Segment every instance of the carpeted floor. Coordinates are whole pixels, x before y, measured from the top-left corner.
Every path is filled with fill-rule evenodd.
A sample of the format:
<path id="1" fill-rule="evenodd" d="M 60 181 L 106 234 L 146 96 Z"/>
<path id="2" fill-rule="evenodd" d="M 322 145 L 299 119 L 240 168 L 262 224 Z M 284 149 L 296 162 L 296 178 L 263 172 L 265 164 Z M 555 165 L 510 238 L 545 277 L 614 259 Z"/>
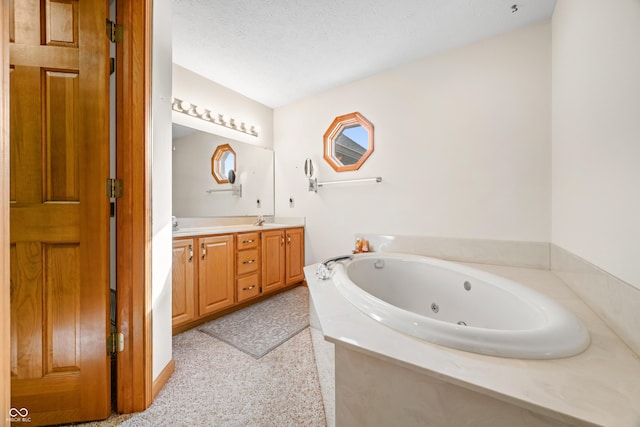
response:
<path id="1" fill-rule="evenodd" d="M 150 408 L 132 416 L 115 416 L 102 422 L 82 424 L 87 427 L 120 426 L 124 427 L 187 426 L 325 426 L 326 422 L 309 328 L 308 327 L 262 357 L 257 359 L 214 337 L 195 329 L 187 331 L 174 337 L 173 344 L 173 355 L 176 365 L 176 370 Z"/>

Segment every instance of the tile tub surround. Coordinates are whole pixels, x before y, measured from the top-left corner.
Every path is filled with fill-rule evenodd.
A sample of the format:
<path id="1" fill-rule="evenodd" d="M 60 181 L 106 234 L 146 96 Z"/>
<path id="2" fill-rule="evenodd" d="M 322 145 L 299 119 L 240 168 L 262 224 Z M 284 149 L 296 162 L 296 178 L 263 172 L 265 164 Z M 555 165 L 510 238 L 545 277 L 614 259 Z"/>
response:
<path id="1" fill-rule="evenodd" d="M 550 269 L 550 244 L 545 242 L 530 242 L 478 239 L 449 238 L 424 236 L 391 235 L 369 234 L 356 234 L 356 238 L 363 238 L 369 241 L 371 250 L 375 252 L 394 252 L 421 255 L 452 261 L 534 268 Z"/>
<path id="2" fill-rule="evenodd" d="M 537 427 L 567 427 L 565 423 L 542 416 L 533 412 L 486 395 L 425 375 L 418 375 L 411 369 L 391 363 L 385 362 L 375 357 L 337 345 L 335 354 L 337 371 L 336 382 L 337 418 L 343 426 L 389 426 L 393 425 L 408 426 L 448 427 L 457 426 L 490 427 Z M 388 401 L 401 402 L 402 411 L 388 411 Z"/>
<path id="3" fill-rule="evenodd" d="M 551 269 L 557 275 L 586 302 L 620 337 L 636 354 L 640 356 L 640 290 L 602 270 L 590 263 L 556 245 L 551 245 Z"/>
<path id="4" fill-rule="evenodd" d="M 505 425 L 549 425 L 548 418 L 560 425 L 640 426 L 640 359 L 586 304 L 551 271 L 503 266 L 472 264 L 473 267 L 517 281 L 549 296 L 576 314 L 590 330 L 591 346 L 584 352 L 571 358 L 548 360 L 530 360 L 499 358 L 460 351 L 421 341 L 390 329 L 359 311 L 341 296 L 331 281 L 321 281 L 315 277 L 316 265 L 306 266 L 305 271 L 313 304 L 325 339 L 336 344 L 336 425 L 348 425 L 344 417 L 363 405 L 382 406 L 388 412 L 397 416 L 409 412 L 431 411 L 448 407 L 440 404 L 440 400 L 419 402 L 418 407 L 406 406 L 409 402 L 382 394 L 384 402 L 376 402 L 376 387 L 386 387 L 390 378 L 402 379 L 402 370 L 393 374 L 398 366 L 423 379 L 401 384 L 410 390 L 418 383 L 441 390 L 443 395 L 431 390 L 427 396 L 454 396 L 459 405 L 448 406 L 452 412 L 467 407 L 484 408 L 477 403 L 487 397 L 501 403 L 488 406 Z M 369 391 L 359 397 L 349 392 L 340 381 L 353 379 L 343 376 L 346 358 L 353 359 L 349 352 L 356 352 L 375 360 L 375 369 L 365 374 Z M 414 392 L 424 394 L 426 389 L 417 387 Z M 443 420 L 454 415 L 442 413 Z M 384 369 L 385 375 L 377 375 Z"/>

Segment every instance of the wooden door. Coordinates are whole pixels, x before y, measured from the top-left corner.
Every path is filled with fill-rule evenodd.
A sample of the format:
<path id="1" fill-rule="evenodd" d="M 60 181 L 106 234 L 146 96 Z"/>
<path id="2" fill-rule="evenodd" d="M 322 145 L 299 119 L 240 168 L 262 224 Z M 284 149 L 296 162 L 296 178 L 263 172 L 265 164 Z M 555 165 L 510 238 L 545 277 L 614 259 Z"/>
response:
<path id="1" fill-rule="evenodd" d="M 203 316 L 228 307 L 234 304 L 234 235 L 222 235 L 199 238 L 198 292 L 199 302 L 199 315 Z"/>
<path id="2" fill-rule="evenodd" d="M 195 319 L 195 296 L 194 255 L 194 239 L 177 239 L 173 241 L 172 283 L 172 324 L 173 328 L 189 322 Z"/>
<path id="3" fill-rule="evenodd" d="M 286 229 L 286 238 L 287 242 L 286 251 L 286 285 L 301 282 L 304 278 L 304 229 L 302 228 Z"/>
<path id="4" fill-rule="evenodd" d="M 29 425 L 53 424 L 105 418 L 110 414 L 110 359 L 106 351 L 109 293 L 109 201 L 105 193 L 105 183 L 108 176 L 108 41 L 105 35 L 105 20 L 108 15 L 107 0 L 10 0 L 10 170 L 11 406 L 28 411 Z"/>
<path id="5" fill-rule="evenodd" d="M 266 293 L 283 287 L 285 282 L 285 244 L 284 230 L 273 230 L 262 232 L 262 292 Z"/>

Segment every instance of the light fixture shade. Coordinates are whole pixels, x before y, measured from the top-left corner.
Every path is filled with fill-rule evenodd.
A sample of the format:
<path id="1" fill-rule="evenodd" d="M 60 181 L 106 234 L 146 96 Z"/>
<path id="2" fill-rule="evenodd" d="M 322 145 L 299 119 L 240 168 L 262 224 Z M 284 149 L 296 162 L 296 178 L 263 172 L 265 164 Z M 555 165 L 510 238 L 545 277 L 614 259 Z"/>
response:
<path id="1" fill-rule="evenodd" d="M 221 113 L 215 114 L 203 107 L 198 106 L 187 101 L 172 97 L 171 106 L 173 111 L 179 112 L 196 118 L 247 134 L 256 137 L 260 135 L 257 126 L 248 124 L 247 122 L 238 120 L 234 118 L 227 118 Z"/>

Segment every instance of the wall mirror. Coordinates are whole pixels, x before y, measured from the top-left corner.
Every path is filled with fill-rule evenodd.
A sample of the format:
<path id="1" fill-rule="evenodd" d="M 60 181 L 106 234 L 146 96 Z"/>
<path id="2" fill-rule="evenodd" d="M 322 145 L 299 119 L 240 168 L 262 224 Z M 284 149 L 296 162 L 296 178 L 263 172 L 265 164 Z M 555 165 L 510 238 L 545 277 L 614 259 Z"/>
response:
<path id="1" fill-rule="evenodd" d="M 211 172 L 216 181 L 221 184 L 224 183 L 229 183 L 229 172 L 231 171 L 235 172 L 236 168 L 236 154 L 230 144 L 224 144 L 217 146 L 211 158 Z"/>
<path id="2" fill-rule="evenodd" d="M 274 155 L 272 150 L 173 123 L 172 127 L 174 148 L 172 162 L 173 215 L 179 217 L 213 217 L 274 215 Z M 212 162 L 217 148 L 227 145 L 229 149 L 222 149 L 220 177 L 212 176 Z M 236 181 L 234 185 L 242 184 L 242 197 L 231 191 L 216 191 L 230 189 L 234 186 L 228 182 L 228 171 L 234 169 Z M 234 163 L 224 153 L 233 153 Z"/>
<path id="3" fill-rule="evenodd" d="M 373 124 L 358 112 L 348 114 L 336 117 L 325 133 L 324 136 L 324 158 L 337 172 L 358 170 L 374 150 Z"/>

